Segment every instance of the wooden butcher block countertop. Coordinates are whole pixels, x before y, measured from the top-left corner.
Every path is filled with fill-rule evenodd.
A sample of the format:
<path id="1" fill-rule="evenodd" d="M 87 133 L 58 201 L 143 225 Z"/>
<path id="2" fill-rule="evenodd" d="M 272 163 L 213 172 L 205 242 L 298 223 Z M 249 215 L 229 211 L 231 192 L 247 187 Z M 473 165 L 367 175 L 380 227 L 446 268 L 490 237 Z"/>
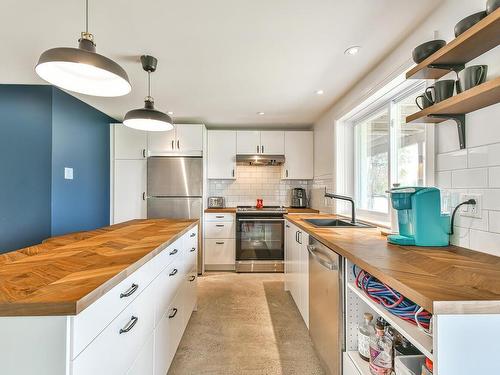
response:
<path id="1" fill-rule="evenodd" d="M 81 232 L 48 239 L 41 244 L 0 255 L 0 316 L 33 316 L 56 315 L 75 315 L 88 306 L 192 228 L 198 224 L 198 220 L 149 219 L 151 220 L 135 220 L 87 232 Z"/>
<path id="2" fill-rule="evenodd" d="M 377 228 L 317 228 L 303 220 L 307 218 L 336 218 L 331 215 L 289 215 L 285 218 L 330 248 L 398 291 L 427 310 L 436 314 L 500 313 L 500 257 L 478 252 L 455 246 L 439 247 L 398 246 L 387 243 L 386 237 L 382 236 Z"/>

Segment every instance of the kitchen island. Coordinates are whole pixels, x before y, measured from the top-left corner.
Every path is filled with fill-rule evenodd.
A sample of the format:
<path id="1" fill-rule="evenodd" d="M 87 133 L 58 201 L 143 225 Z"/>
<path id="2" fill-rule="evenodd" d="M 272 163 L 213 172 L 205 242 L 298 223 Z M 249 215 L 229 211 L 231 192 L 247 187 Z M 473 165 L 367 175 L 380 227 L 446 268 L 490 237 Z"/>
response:
<path id="1" fill-rule="evenodd" d="M 166 373 L 191 314 L 196 305 L 198 230 L 198 220 L 155 219 L 151 220 L 135 220 L 92 231 L 77 233 L 49 239 L 40 244 L 2 255 L 0 259 L 0 333 L 0 373 L 8 375 L 43 374 L 124 374 Z"/>
<path id="2" fill-rule="evenodd" d="M 474 373 L 489 374 L 500 373 L 500 364 L 495 359 L 500 331 L 500 258 L 495 256 L 454 246 L 442 247 L 427 247 L 401 246 L 389 244 L 378 228 L 318 228 L 304 221 L 309 218 L 339 218 L 334 215 L 285 215 L 286 223 L 291 230 L 302 233 L 294 237 L 300 241 L 299 249 L 294 251 L 298 258 L 288 260 L 292 270 L 292 276 L 286 276 L 287 283 L 291 279 L 294 288 L 307 290 L 295 294 L 302 296 L 298 305 L 306 321 L 308 315 L 306 309 L 308 294 L 308 277 L 303 275 L 308 272 L 307 244 L 312 236 L 341 257 L 343 272 L 342 289 L 345 325 L 344 373 L 365 375 L 367 369 L 356 365 L 357 353 L 356 330 L 364 312 L 370 312 L 377 316 L 383 316 L 416 346 L 423 354 L 434 360 L 435 375 L 456 375 Z M 368 272 L 433 314 L 433 333 L 430 337 L 416 327 L 392 315 L 371 300 L 355 284 L 352 269 L 354 265 Z M 286 251 L 293 246 L 293 234 L 285 246 Z M 356 371 L 349 372 L 345 366 L 351 365 Z"/>

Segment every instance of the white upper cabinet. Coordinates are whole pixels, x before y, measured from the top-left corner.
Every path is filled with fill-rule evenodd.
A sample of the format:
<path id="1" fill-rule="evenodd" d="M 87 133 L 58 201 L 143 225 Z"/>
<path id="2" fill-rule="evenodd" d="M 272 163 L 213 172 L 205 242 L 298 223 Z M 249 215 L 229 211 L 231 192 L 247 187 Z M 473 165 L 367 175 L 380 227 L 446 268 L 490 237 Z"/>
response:
<path id="1" fill-rule="evenodd" d="M 237 131 L 237 154 L 256 154 L 260 153 L 260 131 Z"/>
<path id="2" fill-rule="evenodd" d="M 261 131 L 261 153 L 271 155 L 283 155 L 285 151 L 285 131 Z"/>
<path id="3" fill-rule="evenodd" d="M 284 155 L 284 131 L 237 131 L 237 154 L 257 154 L 280 155 Z"/>
<path id="4" fill-rule="evenodd" d="M 176 124 L 172 130 L 164 132 L 149 132 L 148 135 L 149 155 L 179 154 L 201 154 L 203 147 L 203 131 L 204 125 L 198 124 Z"/>
<path id="5" fill-rule="evenodd" d="M 114 124 L 112 127 L 114 142 L 114 159 L 142 159 L 146 157 L 147 143 L 147 133 L 143 131 L 133 129 L 121 124 Z"/>
<path id="6" fill-rule="evenodd" d="M 285 162 L 282 169 L 282 178 L 285 179 L 301 179 L 300 180 L 313 179 L 313 131 L 285 131 Z"/>
<path id="7" fill-rule="evenodd" d="M 236 131 L 212 130 L 208 130 L 208 170 L 207 174 L 209 179 L 235 179 L 236 157 L 236 148 L 237 140 Z"/>
<path id="8" fill-rule="evenodd" d="M 176 145 L 178 150 L 182 152 L 201 152 L 203 149 L 203 130 L 204 126 L 197 124 L 177 124 L 176 127 L 176 138 L 177 136 Z"/>

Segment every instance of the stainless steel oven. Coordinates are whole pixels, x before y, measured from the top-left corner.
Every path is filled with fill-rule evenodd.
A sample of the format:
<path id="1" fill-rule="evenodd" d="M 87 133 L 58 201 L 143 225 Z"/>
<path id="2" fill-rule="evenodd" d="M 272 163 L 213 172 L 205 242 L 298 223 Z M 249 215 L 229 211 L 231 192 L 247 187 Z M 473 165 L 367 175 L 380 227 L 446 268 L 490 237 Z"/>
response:
<path id="1" fill-rule="evenodd" d="M 236 239 L 236 272 L 283 272 L 284 252 L 284 222 L 283 215 L 286 211 L 280 207 L 265 207 L 262 209 L 258 209 L 251 207 L 238 207 L 236 216 L 237 220 Z"/>

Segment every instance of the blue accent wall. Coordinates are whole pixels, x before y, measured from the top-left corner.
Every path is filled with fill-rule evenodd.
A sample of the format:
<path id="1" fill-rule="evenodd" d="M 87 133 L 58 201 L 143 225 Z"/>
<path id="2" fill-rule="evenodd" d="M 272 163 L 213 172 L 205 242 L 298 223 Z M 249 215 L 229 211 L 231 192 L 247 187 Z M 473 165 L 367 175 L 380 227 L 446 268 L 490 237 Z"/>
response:
<path id="1" fill-rule="evenodd" d="M 53 235 L 58 235 L 76 231 L 87 230 L 109 225 L 110 195 L 110 172 L 109 168 L 110 152 L 110 125 L 115 120 L 83 102 L 54 87 L 52 105 L 52 219 L 51 226 Z M 73 168 L 74 180 L 64 180 L 64 167 Z"/>
<path id="2" fill-rule="evenodd" d="M 52 113 L 51 109 L 52 91 L 51 86 L 19 85 L 0 85 L 0 252 L 8 251 L 38 243 L 51 235 L 51 121 Z"/>
<path id="3" fill-rule="evenodd" d="M 109 225 L 109 172 L 110 148 L 109 124 L 117 121 L 59 89 L 44 85 L 0 85 L 0 253 L 36 244 L 49 237 L 77 231 L 87 230 Z M 74 180 L 64 180 L 64 167 L 74 168 Z"/>

